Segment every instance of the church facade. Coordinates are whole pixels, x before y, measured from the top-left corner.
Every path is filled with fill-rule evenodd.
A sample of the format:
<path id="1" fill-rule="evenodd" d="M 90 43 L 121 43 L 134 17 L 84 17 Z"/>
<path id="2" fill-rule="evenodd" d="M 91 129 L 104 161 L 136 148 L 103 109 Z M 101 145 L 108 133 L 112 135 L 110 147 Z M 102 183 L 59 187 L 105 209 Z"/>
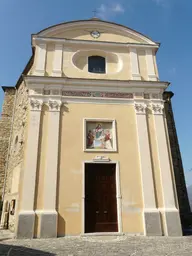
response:
<path id="1" fill-rule="evenodd" d="M 32 35 L 32 46 L 33 54 L 15 87 L 4 87 L 5 99 L 12 107 L 8 108 L 4 105 L 2 118 L 9 118 L 9 143 L 7 142 L 7 157 L 4 165 L 3 208 L 1 220 L 1 227 L 8 226 L 18 238 L 51 237 L 112 232 L 121 234 L 178 236 L 182 235 L 180 199 L 177 188 L 172 150 L 165 106 L 165 102 L 170 102 L 171 93 L 165 92 L 170 82 L 160 81 L 156 61 L 156 54 L 160 45 L 144 35 L 124 26 L 95 19 L 69 22 L 50 27 Z"/>

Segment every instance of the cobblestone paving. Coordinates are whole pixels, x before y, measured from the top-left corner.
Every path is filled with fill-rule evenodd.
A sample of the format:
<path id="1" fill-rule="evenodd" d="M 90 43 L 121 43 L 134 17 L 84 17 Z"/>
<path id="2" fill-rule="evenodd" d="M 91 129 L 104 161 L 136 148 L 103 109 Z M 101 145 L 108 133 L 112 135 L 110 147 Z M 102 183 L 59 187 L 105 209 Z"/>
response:
<path id="1" fill-rule="evenodd" d="M 96 256 L 100 255 L 104 256 L 107 255 L 112 256 L 116 255 L 137 256 L 192 256 L 192 237 L 181 237 L 177 238 L 165 237 L 134 237 L 120 236 L 118 237 L 70 237 L 53 239 L 49 239 L 17 240 L 9 240 L 0 242 L 0 256 L 32 256 L 36 255 L 43 256 L 51 256 L 55 255 L 66 256 Z"/>

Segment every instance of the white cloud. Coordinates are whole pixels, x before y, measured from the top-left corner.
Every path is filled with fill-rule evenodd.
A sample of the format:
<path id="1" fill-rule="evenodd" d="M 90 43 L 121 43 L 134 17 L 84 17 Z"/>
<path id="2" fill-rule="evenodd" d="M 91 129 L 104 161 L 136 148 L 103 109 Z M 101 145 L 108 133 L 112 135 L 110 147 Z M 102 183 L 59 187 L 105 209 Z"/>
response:
<path id="1" fill-rule="evenodd" d="M 114 4 L 112 7 L 112 11 L 116 13 L 124 13 L 125 10 L 124 9 L 120 4 Z"/>
<path id="2" fill-rule="evenodd" d="M 169 6 L 169 0 L 151 0 L 156 3 L 156 5 L 160 6 L 165 8 Z"/>
<path id="3" fill-rule="evenodd" d="M 101 4 L 101 5 L 98 9 L 98 16 L 103 19 L 107 19 L 111 17 L 113 17 L 117 15 L 122 14 L 126 11 L 125 10 L 121 4 L 117 3 L 112 3 L 114 4 L 108 4 L 110 5 L 105 4 Z"/>

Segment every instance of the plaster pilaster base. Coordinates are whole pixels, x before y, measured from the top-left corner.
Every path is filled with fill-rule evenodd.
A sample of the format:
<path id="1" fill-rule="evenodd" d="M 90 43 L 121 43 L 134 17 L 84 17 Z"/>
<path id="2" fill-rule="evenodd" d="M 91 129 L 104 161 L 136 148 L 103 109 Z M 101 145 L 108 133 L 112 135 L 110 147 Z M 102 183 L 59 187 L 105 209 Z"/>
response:
<path id="1" fill-rule="evenodd" d="M 18 216 L 18 220 L 16 232 L 16 237 L 20 239 L 32 239 L 34 235 L 34 231 L 35 217 L 35 212 L 33 211 L 21 211 Z"/>
<path id="2" fill-rule="evenodd" d="M 148 236 L 162 236 L 162 230 L 161 225 L 160 212 L 157 210 L 153 210 L 151 211 L 144 211 L 144 215 L 145 229 L 145 235 Z"/>
<path id="3" fill-rule="evenodd" d="M 52 76 L 61 77 L 62 75 L 62 71 L 58 70 L 53 70 L 52 75 Z"/>
<path id="4" fill-rule="evenodd" d="M 141 78 L 140 74 L 132 74 L 133 81 L 134 80 L 141 80 Z"/>
<path id="5" fill-rule="evenodd" d="M 164 235 L 169 236 L 182 236 L 182 229 L 181 224 L 179 211 L 176 209 L 164 209 L 166 210 L 162 210 L 161 213 L 163 218 L 164 230 Z"/>
<path id="6" fill-rule="evenodd" d="M 148 75 L 148 80 L 151 81 L 157 81 L 157 76 L 155 75 Z"/>
<path id="7" fill-rule="evenodd" d="M 43 211 L 36 211 L 37 216 L 38 214 L 39 222 L 39 231 L 37 237 L 40 238 L 56 238 L 57 236 L 57 222 L 58 214 L 57 212 L 53 210 L 53 211 L 46 211 L 41 210 Z"/>

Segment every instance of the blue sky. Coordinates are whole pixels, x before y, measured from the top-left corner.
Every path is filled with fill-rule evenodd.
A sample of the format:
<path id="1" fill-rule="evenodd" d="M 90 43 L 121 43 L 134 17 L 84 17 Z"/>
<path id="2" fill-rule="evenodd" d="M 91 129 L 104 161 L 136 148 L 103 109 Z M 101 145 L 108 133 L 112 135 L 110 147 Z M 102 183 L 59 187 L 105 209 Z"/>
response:
<path id="1" fill-rule="evenodd" d="M 39 31 L 51 25 L 71 20 L 88 19 L 93 16 L 92 11 L 96 8 L 98 12 L 98 16 L 105 20 L 111 21 L 125 25 L 147 35 L 156 41 L 161 42 L 161 46 L 157 56 L 157 61 L 161 80 L 172 82 L 170 88 L 175 94 L 173 101 L 173 106 L 184 167 L 186 172 L 192 168 L 192 116 L 191 111 L 192 107 L 191 103 L 192 87 L 191 81 L 192 63 L 192 53 L 191 49 L 192 35 L 191 25 L 192 23 L 192 0 L 102 0 L 75 0 L 71 1 L 63 0 L 35 0 L 31 1 L 21 0 L 0 0 L 0 85 L 14 86 L 19 76 L 23 70 L 31 54 L 31 34 Z M 3 91 L 0 89 L 0 112 L 3 98 Z M 189 178 L 192 185 L 192 175 L 188 174 Z"/>

